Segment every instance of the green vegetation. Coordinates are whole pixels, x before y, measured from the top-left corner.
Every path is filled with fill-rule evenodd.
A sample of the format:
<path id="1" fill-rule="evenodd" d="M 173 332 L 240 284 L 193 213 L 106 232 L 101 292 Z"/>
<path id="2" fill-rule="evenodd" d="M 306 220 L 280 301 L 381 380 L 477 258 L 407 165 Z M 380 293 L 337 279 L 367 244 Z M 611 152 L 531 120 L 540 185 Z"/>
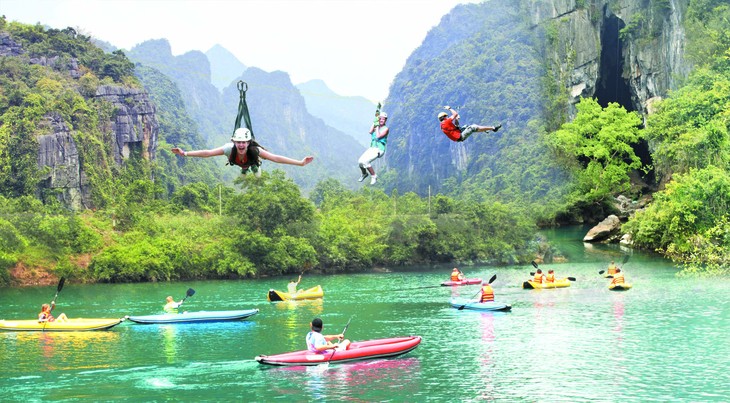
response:
<path id="1" fill-rule="evenodd" d="M 636 214 L 623 228 L 632 235 L 636 245 L 660 251 L 684 266 L 683 275 L 730 275 L 730 6 L 723 0 L 702 0 L 690 2 L 685 23 L 688 35 L 688 54 L 698 66 L 686 80 L 685 85 L 659 104 L 656 113 L 648 117 L 646 135 L 654 146 L 653 158 L 658 178 L 667 187 L 654 195 L 654 202 L 644 211 Z"/>

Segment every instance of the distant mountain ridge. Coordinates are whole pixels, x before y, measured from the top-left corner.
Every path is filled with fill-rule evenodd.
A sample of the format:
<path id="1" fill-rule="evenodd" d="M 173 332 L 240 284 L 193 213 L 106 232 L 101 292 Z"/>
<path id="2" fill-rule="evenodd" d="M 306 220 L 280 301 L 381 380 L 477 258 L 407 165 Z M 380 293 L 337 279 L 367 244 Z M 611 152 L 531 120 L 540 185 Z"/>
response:
<path id="1" fill-rule="evenodd" d="M 211 73 L 211 81 L 213 85 L 221 91 L 230 84 L 245 71 L 247 67 L 234 55 L 218 43 L 208 50 L 205 54 L 209 61 Z"/>
<path id="2" fill-rule="evenodd" d="M 324 120 L 326 124 L 336 128 L 349 135 L 365 147 L 369 146 L 370 140 L 369 130 L 373 120 L 376 105 L 364 97 L 358 96 L 341 96 L 330 89 L 323 80 L 315 79 L 296 85 L 305 100 L 307 109 L 311 114 Z"/>

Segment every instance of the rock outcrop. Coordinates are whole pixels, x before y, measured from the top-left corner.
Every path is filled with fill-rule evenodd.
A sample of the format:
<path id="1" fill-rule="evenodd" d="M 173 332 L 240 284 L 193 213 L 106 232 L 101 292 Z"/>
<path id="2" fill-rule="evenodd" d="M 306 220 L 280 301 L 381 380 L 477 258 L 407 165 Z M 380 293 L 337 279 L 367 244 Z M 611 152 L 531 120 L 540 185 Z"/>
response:
<path id="1" fill-rule="evenodd" d="M 103 100 L 112 104 L 116 111 L 114 119 L 111 123 L 111 129 L 114 133 L 115 142 L 114 147 L 114 159 L 117 164 L 121 165 L 125 158 L 129 158 L 131 147 L 138 147 L 143 158 L 150 160 L 154 160 L 156 156 L 157 138 L 159 127 L 156 115 L 156 107 L 151 101 L 146 91 L 139 89 L 116 86 L 105 85 L 98 88 L 95 97 Z"/>
<path id="2" fill-rule="evenodd" d="M 583 239 L 584 242 L 612 242 L 618 239 L 620 235 L 621 223 L 619 219 L 616 215 L 611 215 L 589 230 Z"/>

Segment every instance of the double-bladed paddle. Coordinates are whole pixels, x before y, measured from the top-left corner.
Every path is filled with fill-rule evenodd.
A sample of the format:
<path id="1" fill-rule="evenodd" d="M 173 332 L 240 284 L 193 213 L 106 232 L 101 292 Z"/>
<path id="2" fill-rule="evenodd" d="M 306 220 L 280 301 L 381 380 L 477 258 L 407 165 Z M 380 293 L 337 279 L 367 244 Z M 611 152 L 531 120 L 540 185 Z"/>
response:
<path id="1" fill-rule="evenodd" d="M 495 281 L 497 276 L 496 274 L 492 276 L 488 283 L 490 284 L 494 281 Z M 463 310 L 468 303 L 469 305 L 469 302 L 468 302 L 456 309 L 459 310 Z M 469 301 L 474 298 L 481 292 L 481 287 L 480 290 L 473 296 L 469 299 Z"/>
<path id="2" fill-rule="evenodd" d="M 343 330 L 341 334 L 342 335 L 342 339 L 344 339 L 345 332 L 346 332 L 349 326 L 351 321 L 354 316 L 351 316 Z M 337 350 L 336 348 L 335 348 L 329 358 L 324 364 L 325 369 L 328 367 L 330 362 Z"/>
<path id="3" fill-rule="evenodd" d="M 61 290 L 62 290 L 65 283 L 65 277 L 61 277 L 57 286 L 57 290 L 54 297 L 51 302 L 50 307 L 51 312 L 54 306 L 55 306 L 55 302 Z M 43 326 L 43 330 L 45 330 L 45 328 L 48 322 L 48 320 L 46 320 Z"/>

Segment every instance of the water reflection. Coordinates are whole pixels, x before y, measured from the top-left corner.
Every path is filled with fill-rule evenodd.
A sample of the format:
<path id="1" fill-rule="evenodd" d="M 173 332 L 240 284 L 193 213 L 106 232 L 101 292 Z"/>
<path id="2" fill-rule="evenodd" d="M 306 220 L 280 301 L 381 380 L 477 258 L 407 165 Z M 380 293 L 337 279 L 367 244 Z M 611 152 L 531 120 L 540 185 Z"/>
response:
<path id="1" fill-rule="evenodd" d="M 162 334 L 163 348 L 164 354 L 166 358 L 167 363 L 174 363 L 177 353 L 176 326 L 172 325 L 162 325 L 158 328 Z"/>
<path id="2" fill-rule="evenodd" d="M 279 310 L 289 311 L 283 322 L 283 327 L 284 339 L 288 341 L 288 345 L 294 346 L 301 345 L 303 346 L 305 334 L 310 330 L 308 325 L 314 317 L 322 316 L 324 303 L 322 299 L 315 299 L 313 300 L 284 301 L 272 303 Z M 303 324 L 307 324 L 305 327 Z"/>
<path id="3" fill-rule="evenodd" d="M 100 358 L 112 355 L 117 350 L 120 339 L 119 333 L 114 331 L 91 331 L 87 332 L 18 332 L 15 338 L 17 354 L 28 356 L 36 356 L 44 358 L 38 362 L 30 361 L 25 363 L 29 370 L 37 371 L 39 363 L 44 370 L 53 370 L 73 368 L 107 368 L 111 367 L 108 361 Z"/>

